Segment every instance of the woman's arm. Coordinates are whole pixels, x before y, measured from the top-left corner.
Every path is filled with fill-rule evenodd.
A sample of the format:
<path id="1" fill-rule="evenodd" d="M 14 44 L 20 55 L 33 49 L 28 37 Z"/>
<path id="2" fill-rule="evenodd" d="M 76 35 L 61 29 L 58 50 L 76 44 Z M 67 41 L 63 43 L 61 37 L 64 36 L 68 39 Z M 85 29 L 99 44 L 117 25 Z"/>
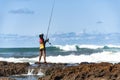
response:
<path id="1" fill-rule="evenodd" d="M 47 39 L 44 41 L 46 45 L 46 42 L 49 42 L 49 39 Z"/>

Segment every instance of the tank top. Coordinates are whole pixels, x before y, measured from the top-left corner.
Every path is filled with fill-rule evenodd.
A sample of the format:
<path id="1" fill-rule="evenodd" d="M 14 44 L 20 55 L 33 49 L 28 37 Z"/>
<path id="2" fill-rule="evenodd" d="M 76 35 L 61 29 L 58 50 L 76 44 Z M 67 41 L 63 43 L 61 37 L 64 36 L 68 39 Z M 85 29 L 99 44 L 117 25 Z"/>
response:
<path id="1" fill-rule="evenodd" d="M 45 48 L 44 45 L 44 40 L 42 39 L 40 39 L 40 49 L 44 49 Z"/>

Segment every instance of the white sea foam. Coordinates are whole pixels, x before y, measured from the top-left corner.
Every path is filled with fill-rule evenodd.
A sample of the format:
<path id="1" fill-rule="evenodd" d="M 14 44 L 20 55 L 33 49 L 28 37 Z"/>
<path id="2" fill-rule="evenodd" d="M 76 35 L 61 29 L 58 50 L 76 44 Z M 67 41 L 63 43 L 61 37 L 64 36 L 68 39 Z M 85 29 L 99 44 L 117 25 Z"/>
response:
<path id="1" fill-rule="evenodd" d="M 44 73 L 42 73 L 41 69 L 39 70 L 37 75 L 45 76 L 44 75 Z"/>
<path id="2" fill-rule="evenodd" d="M 92 49 L 103 48 L 105 46 L 99 45 L 79 45 L 79 48 L 88 48 Z"/>
<path id="3" fill-rule="evenodd" d="M 91 49 L 104 48 L 105 44 L 104 46 L 102 45 L 79 45 L 73 44 L 75 45 L 55 45 L 55 47 L 57 47 L 61 49 L 61 50 L 68 51 L 77 51 L 76 45 L 77 46 L 80 48 L 87 48 Z M 110 44 L 106 46 L 109 47 L 120 48 L 120 46 L 116 45 L 112 45 Z"/>
<path id="4" fill-rule="evenodd" d="M 54 56 L 48 57 L 48 61 L 57 63 L 61 62 L 59 63 L 75 63 L 88 62 L 105 62 L 118 63 L 120 61 L 119 56 L 120 58 L 120 53 L 105 52 L 104 52 L 100 53 L 96 53 L 89 55 L 72 55 L 64 56 L 60 56 L 52 57 Z"/>
<path id="5" fill-rule="evenodd" d="M 0 61 L 1 61 L 14 62 L 15 63 L 19 62 L 20 63 L 25 62 L 29 62 L 30 64 L 34 64 L 33 63 L 38 61 L 38 57 L 32 58 L 13 58 L 15 57 L 6 58 L 0 57 Z"/>
<path id="6" fill-rule="evenodd" d="M 92 45 L 79 45 L 73 44 L 75 45 L 55 45 L 55 47 L 57 47 L 61 49 L 61 50 L 68 51 L 77 51 L 76 45 L 77 46 L 80 48 L 87 48 L 92 49 L 103 48 L 105 46 Z"/>
<path id="7" fill-rule="evenodd" d="M 77 45 L 63 45 L 65 46 L 59 45 L 55 45 L 55 46 L 60 48 L 61 50 L 68 51 L 77 51 L 76 46 Z"/>
<path id="8" fill-rule="evenodd" d="M 27 75 L 33 75 L 33 73 L 34 69 L 30 69 L 29 67 Z"/>
<path id="9" fill-rule="evenodd" d="M 120 48 L 120 45 L 114 45 L 110 44 L 106 46 L 111 47 Z"/>
<path id="10" fill-rule="evenodd" d="M 48 62 L 59 63 L 74 63 L 89 62 L 107 62 L 116 63 L 120 62 L 120 52 L 112 53 L 114 52 L 103 52 L 99 53 L 95 53 L 88 55 L 83 55 L 85 54 L 79 55 L 72 55 L 60 56 L 62 55 L 56 56 L 48 56 L 47 59 Z M 0 61 L 16 62 L 28 62 L 32 64 L 37 61 L 38 61 L 39 57 L 31 58 L 4 58 L 0 57 Z M 42 61 L 43 63 L 43 59 L 42 57 Z"/>

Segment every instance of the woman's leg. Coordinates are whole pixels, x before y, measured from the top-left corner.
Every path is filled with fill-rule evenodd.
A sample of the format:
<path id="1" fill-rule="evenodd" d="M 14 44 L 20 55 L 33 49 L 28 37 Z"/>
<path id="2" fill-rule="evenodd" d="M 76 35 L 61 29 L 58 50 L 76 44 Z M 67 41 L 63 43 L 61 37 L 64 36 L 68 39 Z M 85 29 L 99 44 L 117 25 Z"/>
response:
<path id="1" fill-rule="evenodd" d="M 39 63 L 41 60 L 41 58 L 43 54 L 43 50 L 40 50 L 39 55 Z"/>
<path id="2" fill-rule="evenodd" d="M 44 51 L 43 57 L 44 55 L 44 63 L 46 63 L 46 50 L 42 50 Z"/>

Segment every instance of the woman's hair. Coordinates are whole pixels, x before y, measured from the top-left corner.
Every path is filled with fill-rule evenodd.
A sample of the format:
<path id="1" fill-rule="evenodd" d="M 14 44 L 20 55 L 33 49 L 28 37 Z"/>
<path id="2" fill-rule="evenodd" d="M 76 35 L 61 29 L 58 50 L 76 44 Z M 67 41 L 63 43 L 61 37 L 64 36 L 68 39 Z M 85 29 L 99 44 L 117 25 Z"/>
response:
<path id="1" fill-rule="evenodd" d="M 44 35 L 45 34 L 40 34 L 39 36 L 41 39 Z"/>

